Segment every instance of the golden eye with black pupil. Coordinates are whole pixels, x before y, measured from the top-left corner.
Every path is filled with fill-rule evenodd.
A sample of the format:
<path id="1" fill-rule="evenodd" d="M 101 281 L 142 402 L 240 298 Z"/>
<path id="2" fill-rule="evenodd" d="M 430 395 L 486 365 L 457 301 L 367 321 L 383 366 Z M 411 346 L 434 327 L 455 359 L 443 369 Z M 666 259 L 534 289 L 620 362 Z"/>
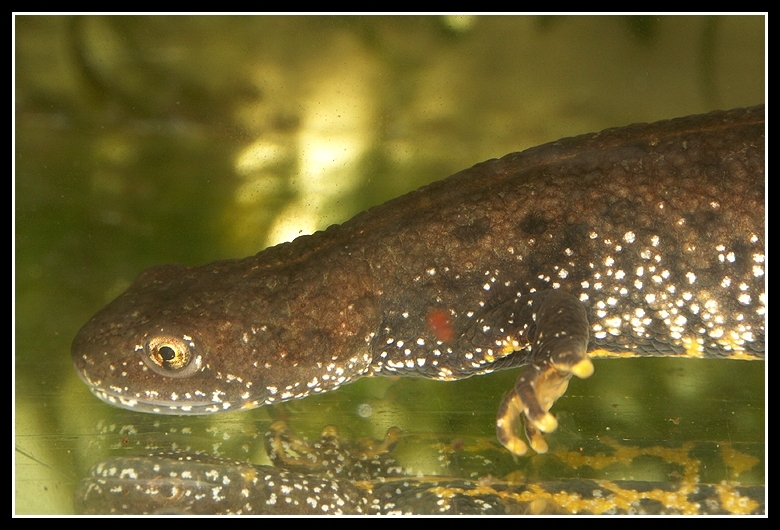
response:
<path id="1" fill-rule="evenodd" d="M 159 374 L 170 377 L 186 377 L 193 374 L 200 366 L 200 356 L 193 362 L 196 357 L 195 352 L 195 345 L 191 337 L 162 334 L 151 338 L 147 342 L 144 349 L 146 355 L 144 360 L 149 367 Z"/>

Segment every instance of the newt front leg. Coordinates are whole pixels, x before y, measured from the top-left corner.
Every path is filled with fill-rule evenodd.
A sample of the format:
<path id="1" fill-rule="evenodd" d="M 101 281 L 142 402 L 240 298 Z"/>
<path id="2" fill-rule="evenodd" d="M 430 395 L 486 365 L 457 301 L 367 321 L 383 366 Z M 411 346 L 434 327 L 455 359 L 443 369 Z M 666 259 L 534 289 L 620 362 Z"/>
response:
<path id="1" fill-rule="evenodd" d="M 514 454 L 520 456 L 527 452 L 528 446 L 517 434 L 517 423 L 524 417 L 525 434 L 532 449 L 538 453 L 544 453 L 549 449 L 541 433 L 553 432 L 557 427 L 557 420 L 549 411 L 553 404 L 566 390 L 572 374 L 584 379 L 592 375 L 594 368 L 587 352 L 589 326 L 585 309 L 580 301 L 568 293 L 553 290 L 540 293 L 530 305 L 532 325 L 528 329 L 527 337 L 532 347 L 529 363 L 520 370 L 514 389 L 502 400 L 497 417 L 496 428 L 498 440 Z"/>

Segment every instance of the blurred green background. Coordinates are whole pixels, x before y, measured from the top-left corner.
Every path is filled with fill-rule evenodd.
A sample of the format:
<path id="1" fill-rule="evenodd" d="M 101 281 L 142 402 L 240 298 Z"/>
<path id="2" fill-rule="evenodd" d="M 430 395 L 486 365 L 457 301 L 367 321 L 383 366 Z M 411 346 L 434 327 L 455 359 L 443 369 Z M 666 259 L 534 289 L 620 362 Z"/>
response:
<path id="1" fill-rule="evenodd" d="M 71 367 L 70 343 L 79 327 L 150 265 L 171 262 L 192 264 L 253 254 L 260 249 L 345 220 L 360 211 L 484 160 L 564 137 L 622 125 L 761 103 L 765 100 L 765 20 L 763 16 L 703 17 L 401 16 L 397 17 L 179 16 L 15 16 L 15 476 L 16 514 L 71 513 L 73 487 L 94 461 L 110 452 L 183 444 L 177 434 L 202 429 L 182 442 L 203 450 L 262 462 L 256 439 L 271 418 L 286 418 L 295 430 L 314 437 L 325 424 L 335 423 L 345 435 L 381 437 L 394 424 L 408 432 L 493 438 L 495 409 L 515 374 L 497 374 L 452 384 L 413 380 L 365 380 L 326 396 L 225 417 L 186 419 L 155 417 L 115 410 L 90 395 Z M 553 410 L 562 426 L 550 439 L 551 446 L 575 447 L 580 439 L 608 434 L 619 439 L 732 441 L 746 444 L 756 456 L 764 453 L 764 363 L 715 361 L 611 360 L 596 362 L 596 375 L 587 381 L 575 381 Z M 763 481 L 763 463 L 748 480 Z M 423 457 L 408 465 L 434 466 Z"/>

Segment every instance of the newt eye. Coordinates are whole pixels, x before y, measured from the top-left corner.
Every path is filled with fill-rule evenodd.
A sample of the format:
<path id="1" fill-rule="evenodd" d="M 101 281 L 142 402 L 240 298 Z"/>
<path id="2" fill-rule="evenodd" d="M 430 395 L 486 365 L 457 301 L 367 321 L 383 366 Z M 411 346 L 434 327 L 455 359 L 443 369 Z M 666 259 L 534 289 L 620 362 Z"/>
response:
<path id="1" fill-rule="evenodd" d="M 185 335 L 180 337 L 174 335 L 162 334 L 148 340 L 144 349 L 146 354 L 144 359 L 147 365 L 159 374 L 170 377 L 187 377 L 193 374 L 201 365 L 201 357 L 195 355 L 195 345 L 191 337 Z"/>

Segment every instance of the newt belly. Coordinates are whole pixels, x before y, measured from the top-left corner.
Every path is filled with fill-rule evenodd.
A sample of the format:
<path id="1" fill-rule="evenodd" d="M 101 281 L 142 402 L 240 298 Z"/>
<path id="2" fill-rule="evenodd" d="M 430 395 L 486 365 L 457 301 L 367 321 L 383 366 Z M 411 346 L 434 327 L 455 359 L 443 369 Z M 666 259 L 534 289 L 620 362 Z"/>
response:
<path id="1" fill-rule="evenodd" d="M 630 461 L 646 467 L 648 458 L 662 458 L 667 465 L 668 479 L 652 481 L 564 478 L 544 481 L 510 476 L 506 481 L 484 473 L 486 461 L 479 457 L 476 469 L 467 465 L 475 454 L 484 455 L 485 445 L 478 441 L 458 446 L 435 442 L 438 462 L 447 462 L 447 476 L 426 476 L 419 473 L 409 474 L 395 457 L 395 447 L 402 437 L 399 429 L 391 428 L 382 440 L 364 439 L 354 440 L 341 436 L 334 426 L 326 426 L 318 439 L 309 441 L 294 434 L 283 421 L 273 422 L 264 436 L 266 451 L 273 466 L 250 464 L 192 452 L 174 452 L 143 456 L 123 454 L 96 462 L 75 491 L 76 512 L 81 514 L 254 515 L 378 515 L 603 515 L 614 514 L 667 515 L 758 515 L 766 513 L 766 492 L 763 486 L 723 482 L 711 484 L 697 482 L 703 470 L 714 465 L 739 473 L 730 466 L 745 456 L 724 441 L 720 459 L 698 460 L 712 442 L 671 447 L 647 446 L 639 448 L 604 439 L 609 451 L 583 455 L 581 451 L 554 453 L 560 462 L 596 461 L 614 471 Z M 454 462 L 466 463 L 467 470 Z"/>
<path id="2" fill-rule="evenodd" d="M 765 321 L 765 245 L 764 106 L 617 128 L 556 142 L 485 162 L 358 215 L 341 225 L 264 250 L 246 259 L 220 261 L 197 267 L 166 265 L 148 269 L 121 295 L 94 316 L 77 334 L 72 350 L 76 371 L 99 399 L 133 410 L 163 414 L 202 414 L 252 408 L 331 390 L 365 375 L 404 375 L 450 380 L 521 366 L 517 382 L 498 409 L 497 436 L 514 454 L 524 454 L 528 446 L 515 432 L 522 417 L 531 447 L 540 453 L 547 449 L 542 434 L 558 426 L 549 409 L 564 392 L 571 376 L 588 377 L 594 369 L 590 357 L 633 355 L 742 358 L 764 358 Z"/>

